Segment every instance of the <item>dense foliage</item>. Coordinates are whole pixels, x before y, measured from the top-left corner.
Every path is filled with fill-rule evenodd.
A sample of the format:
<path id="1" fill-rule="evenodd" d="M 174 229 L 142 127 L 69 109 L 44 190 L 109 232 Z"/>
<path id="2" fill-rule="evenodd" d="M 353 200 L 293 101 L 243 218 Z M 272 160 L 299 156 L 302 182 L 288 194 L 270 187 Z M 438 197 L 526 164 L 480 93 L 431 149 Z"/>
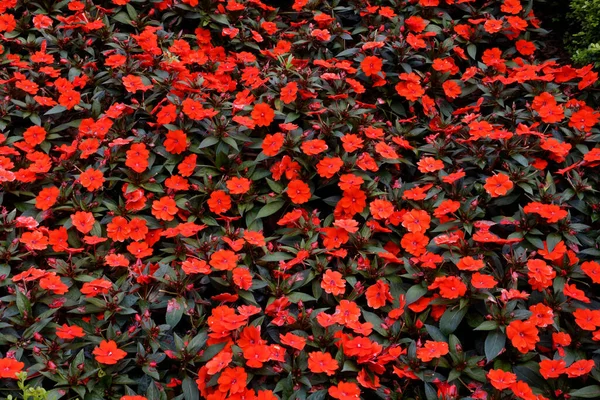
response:
<path id="1" fill-rule="evenodd" d="M 0 156 L 0 387 L 5 395 L 53 399 L 375 399 L 560 399 L 597 398 L 600 391 L 600 195 L 599 113 L 586 103 L 599 77 L 591 66 L 577 68 L 546 60 L 539 41 L 542 30 L 530 2 L 449 0 L 367 1 L 296 0 L 277 9 L 258 0 L 123 0 L 101 1 L 7 0 L 0 2 L 1 59 Z"/>
<path id="2" fill-rule="evenodd" d="M 596 0 L 571 0 L 569 4 L 570 11 L 565 19 L 563 15 L 562 22 L 566 23 L 569 27 L 569 33 L 565 39 L 568 50 L 572 53 L 573 60 L 578 64 L 593 63 L 598 67 L 600 64 L 600 1 Z"/>

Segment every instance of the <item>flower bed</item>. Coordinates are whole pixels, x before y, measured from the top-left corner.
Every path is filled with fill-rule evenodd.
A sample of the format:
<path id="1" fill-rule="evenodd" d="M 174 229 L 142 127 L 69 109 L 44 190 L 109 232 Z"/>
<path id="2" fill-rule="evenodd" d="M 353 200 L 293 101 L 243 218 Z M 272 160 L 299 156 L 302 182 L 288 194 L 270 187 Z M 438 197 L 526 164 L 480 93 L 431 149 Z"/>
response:
<path id="1" fill-rule="evenodd" d="M 32 390 L 39 399 L 340 399 L 559 399 L 598 398 L 600 322 L 600 178 L 599 113 L 585 103 L 599 78 L 591 66 L 576 68 L 544 59 L 542 30 L 529 2 L 444 0 L 349 2 L 312 0 L 287 2 L 183 0 L 8 1 L 0 2 L 0 27 L 2 51 L 0 122 L 0 387 L 14 396 Z"/>

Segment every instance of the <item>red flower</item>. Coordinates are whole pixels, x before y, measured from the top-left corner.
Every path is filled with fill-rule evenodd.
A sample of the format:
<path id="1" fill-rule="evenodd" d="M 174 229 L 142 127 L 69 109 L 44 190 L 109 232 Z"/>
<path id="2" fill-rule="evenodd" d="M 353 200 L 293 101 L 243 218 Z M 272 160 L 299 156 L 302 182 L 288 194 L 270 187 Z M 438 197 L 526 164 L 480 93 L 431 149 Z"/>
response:
<path id="1" fill-rule="evenodd" d="M 361 63 L 361 68 L 366 76 L 376 75 L 380 72 L 382 68 L 383 62 L 379 57 L 373 56 L 366 56 Z"/>
<path id="2" fill-rule="evenodd" d="M 428 362 L 432 360 L 443 356 L 449 353 L 448 343 L 443 342 L 429 341 L 428 339 L 423 347 L 417 349 L 417 356 L 420 360 L 424 362 Z"/>
<path id="3" fill-rule="evenodd" d="M 224 214 L 230 209 L 232 204 L 230 196 L 225 193 L 225 191 L 217 190 L 212 192 L 207 203 L 211 212 L 218 214 Z"/>
<path id="4" fill-rule="evenodd" d="M 80 232 L 84 234 L 89 233 L 92 229 L 96 221 L 92 213 L 88 212 L 79 211 L 72 215 L 71 216 L 71 220 L 74 227 Z"/>
<path id="5" fill-rule="evenodd" d="M 298 90 L 298 86 L 296 82 L 290 82 L 280 90 L 280 97 L 284 104 L 289 104 L 295 101 L 297 96 Z"/>
<path id="6" fill-rule="evenodd" d="M 92 192 L 102 187 L 105 180 L 103 173 L 100 171 L 92 168 L 88 168 L 87 170 L 80 175 L 79 180 L 83 187 L 85 187 L 88 191 Z"/>
<path id="7" fill-rule="evenodd" d="M 220 392 L 233 394 L 243 392 L 246 388 L 247 374 L 243 368 L 239 367 L 235 367 L 231 368 L 229 367 L 224 369 L 221 373 L 217 382 L 219 386 L 219 390 Z"/>
<path id="8" fill-rule="evenodd" d="M 265 126 L 265 127 L 270 125 L 274 119 L 275 114 L 273 109 L 269 105 L 265 103 L 259 103 L 261 104 L 256 104 L 251 114 L 252 119 L 257 126 Z"/>
<path id="9" fill-rule="evenodd" d="M 122 78 L 123 85 L 124 85 L 127 92 L 134 93 L 138 91 L 138 90 L 145 91 L 152 88 L 154 85 L 145 85 L 141 77 L 133 75 L 127 75 Z"/>
<path id="10" fill-rule="evenodd" d="M 162 197 L 162 198 L 153 202 L 152 207 L 152 214 L 158 219 L 162 220 L 169 221 L 173 220 L 178 211 L 178 208 L 176 203 L 172 198 L 168 197 Z"/>
<path id="11" fill-rule="evenodd" d="M 306 343 L 306 339 L 300 336 L 295 335 L 291 333 L 286 333 L 285 335 L 281 334 L 280 335 L 280 340 L 282 344 L 293 348 L 300 351 L 304 348 Z"/>
<path id="12" fill-rule="evenodd" d="M 23 362 L 20 362 L 12 358 L 0 358 L 0 378 L 18 379 L 16 375 L 17 373 L 22 371 L 25 365 Z"/>
<path id="13" fill-rule="evenodd" d="M 299 180 L 293 180 L 288 184 L 287 193 L 292 203 L 297 204 L 301 204 L 305 203 L 309 201 L 311 197 L 311 192 L 309 186 L 305 183 Z"/>
<path id="14" fill-rule="evenodd" d="M 500 173 L 488 178 L 487 179 L 484 187 L 489 195 L 492 197 L 496 197 L 503 196 L 513 187 L 513 183 L 506 174 Z"/>
<path id="15" fill-rule="evenodd" d="M 536 327 L 531 322 L 515 320 L 509 324 L 506 331 L 507 336 L 511 341 L 513 346 L 517 348 L 522 353 L 526 353 L 531 350 L 534 350 L 536 345 L 539 340 L 538 331 Z"/>
<path id="16" fill-rule="evenodd" d="M 411 254 L 415 256 L 419 256 L 425 253 L 426 251 L 425 247 L 429 244 L 429 238 L 422 233 L 418 232 L 414 233 L 408 233 L 403 236 L 401 241 L 401 245 L 404 250 Z"/>
<path id="17" fill-rule="evenodd" d="M 247 178 L 231 177 L 226 183 L 228 189 L 231 194 L 244 194 L 248 192 L 250 188 L 252 181 Z"/>
<path id="18" fill-rule="evenodd" d="M 440 294 L 443 298 L 448 299 L 454 299 L 458 298 L 462 296 L 466 293 L 467 288 L 460 278 L 453 276 L 448 276 L 444 277 L 436 277 L 433 284 L 429 285 L 427 289 L 439 289 Z"/>
<path id="19" fill-rule="evenodd" d="M 346 281 L 343 279 L 342 274 L 336 271 L 326 270 L 323 276 L 321 283 L 321 288 L 327 293 L 332 294 L 336 296 L 344 294 L 345 290 Z"/>
<path id="20" fill-rule="evenodd" d="M 595 283 L 600 284 L 600 263 L 599 263 L 595 261 L 586 261 L 581 264 L 581 269 L 584 273 L 586 275 L 590 278 L 591 278 L 593 283 Z"/>
<path id="21" fill-rule="evenodd" d="M 130 168 L 136 172 L 141 173 L 147 169 L 148 165 L 149 152 L 146 148 L 145 144 L 141 143 L 137 143 L 130 146 L 132 147 L 127 151 L 125 165 Z"/>
<path id="22" fill-rule="evenodd" d="M 57 274 L 53 272 L 46 275 L 41 279 L 39 284 L 41 288 L 47 290 L 51 291 L 55 294 L 62 295 L 68 292 L 68 286 L 61 281 L 60 277 L 56 275 Z"/>
<path id="23" fill-rule="evenodd" d="M 35 146 L 42 143 L 45 139 L 47 134 L 46 130 L 42 127 L 38 126 L 33 126 L 24 131 L 23 135 L 25 142 L 31 146 Z"/>
<path id="24" fill-rule="evenodd" d="M 101 364 L 112 365 L 116 364 L 119 360 L 123 359 L 127 354 L 126 352 L 118 348 L 116 343 L 112 340 L 108 341 L 104 340 L 91 352 L 95 355 L 96 360 Z"/>
<path id="25" fill-rule="evenodd" d="M 567 369 L 566 368 L 566 362 L 560 359 L 556 360 L 551 360 L 547 359 L 542 361 L 539 363 L 540 367 L 540 373 L 545 379 L 549 379 L 558 378 L 562 374 L 566 373 Z"/>
<path id="26" fill-rule="evenodd" d="M 335 371 L 339 369 L 339 366 L 337 362 L 329 353 L 319 352 L 312 352 L 308 354 L 308 367 L 311 372 L 316 373 L 324 373 L 329 376 L 335 375 Z"/>
<path id="27" fill-rule="evenodd" d="M 367 305 L 372 308 L 377 309 L 385 306 L 388 301 L 394 301 L 390 292 L 390 286 L 379 279 L 375 284 L 371 286 L 366 290 L 365 295 L 367 299 Z"/>
<path id="28" fill-rule="evenodd" d="M 340 400 L 345 400 L 360 399 L 361 391 L 357 384 L 350 382 L 342 382 L 344 381 L 338 383 L 338 385 L 329 387 L 328 393 L 332 398 Z"/>
<path id="29" fill-rule="evenodd" d="M 282 146 L 284 142 L 284 135 L 278 132 L 278 133 L 266 135 L 262 143 L 262 149 L 264 154 L 268 156 L 274 156 L 278 153 Z"/>
<path id="30" fill-rule="evenodd" d="M 187 136 L 183 131 L 179 130 L 169 131 L 166 135 L 166 139 L 164 142 L 165 149 L 172 154 L 180 154 L 186 150 L 187 146 Z"/>
<path id="31" fill-rule="evenodd" d="M 64 324 L 56 328 L 56 335 L 60 338 L 66 340 L 72 340 L 76 338 L 84 337 L 85 334 L 82 328 L 76 325 L 71 326 Z"/>
<path id="32" fill-rule="evenodd" d="M 229 250 L 219 250 L 211 255 L 209 263 L 214 269 L 221 271 L 228 270 L 232 270 L 236 268 L 238 260 L 238 256 L 233 252 Z"/>
<path id="33" fill-rule="evenodd" d="M 96 279 L 89 282 L 84 283 L 82 288 L 81 293 L 86 295 L 86 297 L 94 297 L 100 294 L 107 294 L 112 287 L 112 283 L 104 279 Z"/>
<path id="34" fill-rule="evenodd" d="M 517 376 L 513 373 L 504 371 L 500 369 L 495 369 L 497 370 L 491 369 L 486 376 L 492 385 L 492 386 L 498 390 L 502 390 L 510 388 L 517 380 Z"/>

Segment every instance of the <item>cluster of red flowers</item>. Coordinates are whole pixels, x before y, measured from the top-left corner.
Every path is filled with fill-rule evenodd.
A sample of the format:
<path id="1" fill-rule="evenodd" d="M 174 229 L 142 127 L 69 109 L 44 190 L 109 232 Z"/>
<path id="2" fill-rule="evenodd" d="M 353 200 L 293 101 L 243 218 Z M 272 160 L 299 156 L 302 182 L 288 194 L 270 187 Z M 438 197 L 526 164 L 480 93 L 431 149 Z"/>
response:
<path id="1" fill-rule="evenodd" d="M 247 0 L 70 1 L 51 3 L 10 0 L 0 2 L 0 274 L 0 390 L 17 391 L 17 372 L 27 371 L 29 385 L 47 388 L 50 398 L 149 400 L 402 399 L 565 399 L 599 397 L 600 286 L 600 135 L 594 88 L 599 74 L 590 66 L 570 66 L 544 58 L 543 30 L 529 2 L 518 0 L 428 0 L 327 2 L 319 0 L 295 0 L 276 9 L 273 1 Z"/>

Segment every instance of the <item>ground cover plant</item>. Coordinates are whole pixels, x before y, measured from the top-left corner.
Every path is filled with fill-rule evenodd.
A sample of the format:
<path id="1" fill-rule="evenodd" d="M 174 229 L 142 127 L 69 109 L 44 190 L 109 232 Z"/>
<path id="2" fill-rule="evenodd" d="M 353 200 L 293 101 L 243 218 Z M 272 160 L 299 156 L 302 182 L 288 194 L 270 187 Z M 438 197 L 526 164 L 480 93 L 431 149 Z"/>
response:
<path id="1" fill-rule="evenodd" d="M 592 66 L 572 67 L 544 57 L 543 29 L 535 15 L 535 2 L 446 0 L 366 1 L 297 0 L 288 2 L 181 0 L 51 1 L 9 0 L 0 2 L 0 185 L 0 397 L 43 399 L 257 399 L 566 399 L 599 398 L 600 282 L 599 113 L 589 105 L 599 77 Z"/>

